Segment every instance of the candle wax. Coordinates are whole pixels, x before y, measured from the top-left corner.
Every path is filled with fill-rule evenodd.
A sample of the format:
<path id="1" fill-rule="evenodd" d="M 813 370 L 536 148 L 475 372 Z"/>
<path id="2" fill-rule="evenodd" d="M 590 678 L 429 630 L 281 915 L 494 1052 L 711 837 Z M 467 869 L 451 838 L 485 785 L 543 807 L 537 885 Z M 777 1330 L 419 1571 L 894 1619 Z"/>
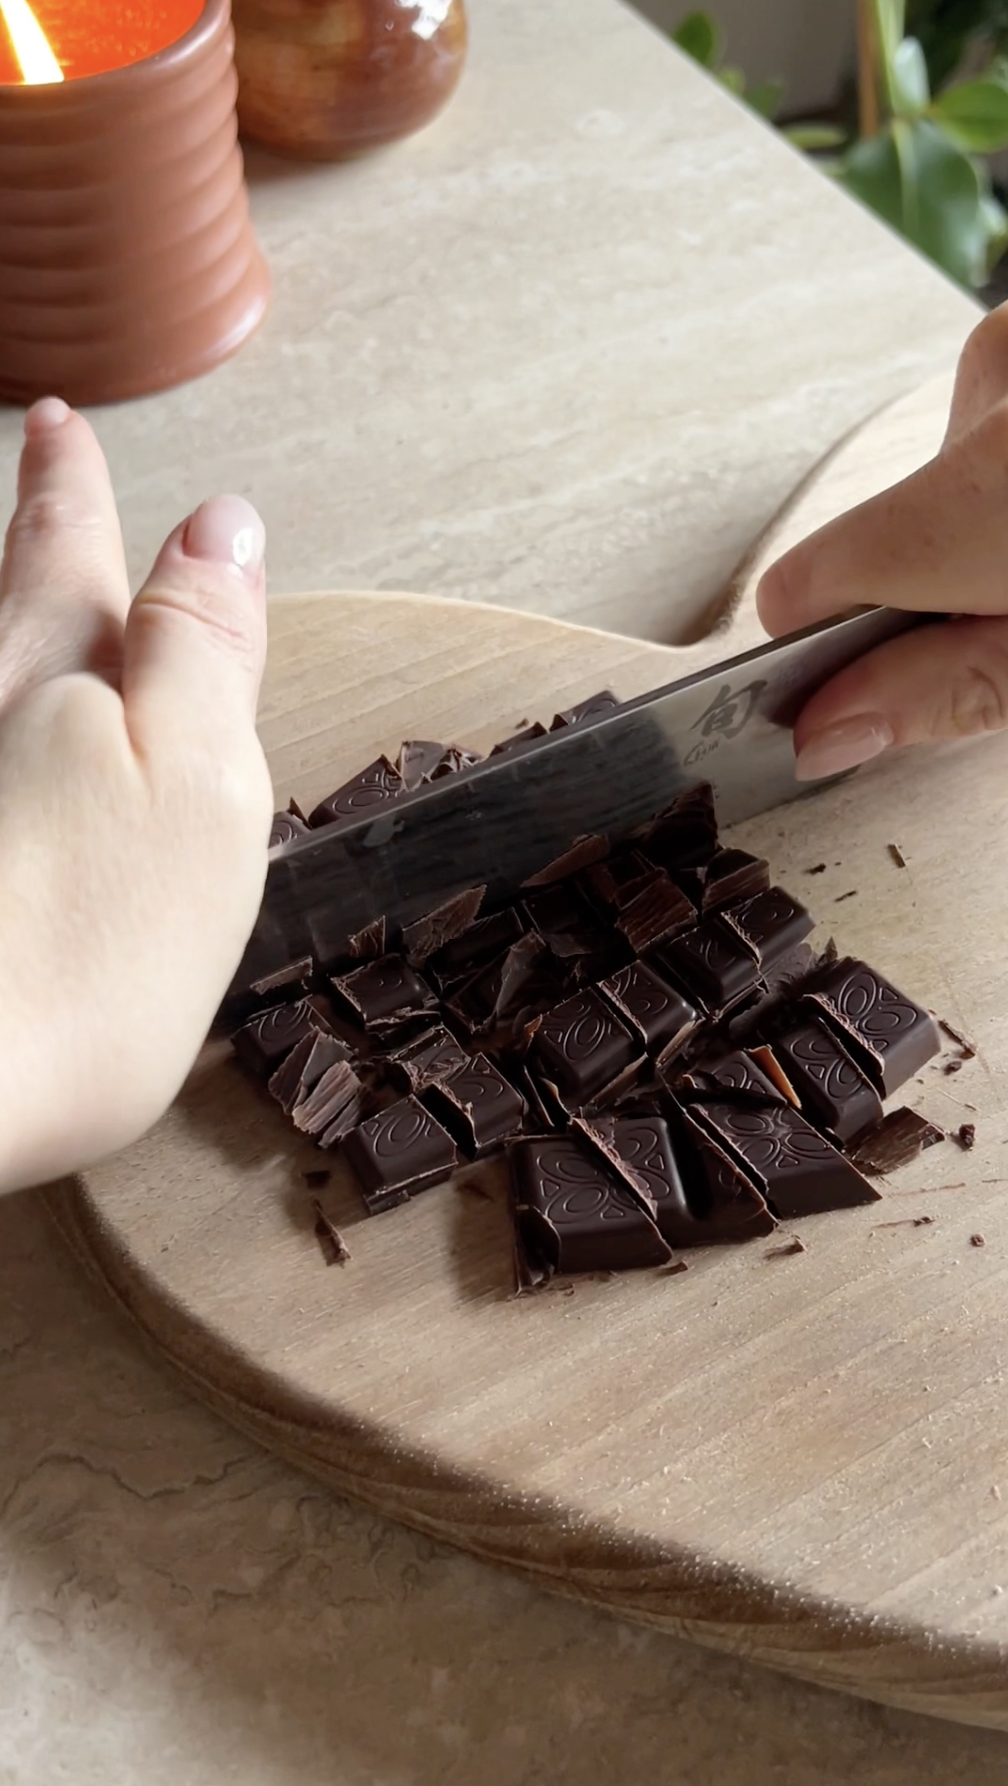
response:
<path id="1" fill-rule="evenodd" d="M 143 60 L 172 45 L 192 29 L 204 12 L 205 0 L 30 0 L 31 6 L 67 80 L 105 72 Z M 7 32 L 0 20 L 0 83 L 21 84 L 22 73 Z"/>

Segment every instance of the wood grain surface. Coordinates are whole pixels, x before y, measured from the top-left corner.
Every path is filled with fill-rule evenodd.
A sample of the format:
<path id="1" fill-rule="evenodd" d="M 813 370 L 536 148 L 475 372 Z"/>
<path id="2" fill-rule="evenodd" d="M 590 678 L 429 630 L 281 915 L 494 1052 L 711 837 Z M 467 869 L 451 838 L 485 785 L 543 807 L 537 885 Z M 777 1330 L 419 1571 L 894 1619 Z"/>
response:
<path id="1" fill-rule="evenodd" d="M 516 1300 L 498 1167 L 467 1174 L 386 1216 L 367 1221 L 339 1168 L 321 1194 L 353 1257 L 327 1270 L 315 1239 L 304 1173 L 320 1163 L 220 1052 L 205 1054 L 174 1109 L 145 1141 L 87 1179 L 46 1193 L 61 1232 L 141 1332 L 222 1415 L 365 1504 L 558 1590 L 820 1682 L 899 1705 L 1008 1729 L 1008 1409 L 1003 1378 L 1008 1349 L 1008 995 L 1002 890 L 1008 879 L 1008 738 L 886 760 L 845 786 L 735 828 L 736 842 L 767 852 L 779 878 L 810 903 L 829 933 L 973 1035 L 979 1052 L 951 1076 L 936 1061 L 908 1088 L 909 1100 L 947 1127 L 976 1122 L 972 1152 L 948 1140 L 888 1182 L 884 1203 L 801 1223 L 805 1253 L 773 1258 L 771 1243 L 693 1253 L 682 1276 L 645 1274 Z M 262 726 L 279 797 L 311 802 L 377 752 L 412 734 L 484 744 L 609 682 L 624 697 L 756 641 L 752 579 L 774 547 L 908 470 L 939 439 L 947 393 L 936 385 L 902 412 L 879 417 L 823 467 L 737 579 L 716 634 L 679 651 L 498 610 L 397 595 L 314 595 L 275 601 Z"/>

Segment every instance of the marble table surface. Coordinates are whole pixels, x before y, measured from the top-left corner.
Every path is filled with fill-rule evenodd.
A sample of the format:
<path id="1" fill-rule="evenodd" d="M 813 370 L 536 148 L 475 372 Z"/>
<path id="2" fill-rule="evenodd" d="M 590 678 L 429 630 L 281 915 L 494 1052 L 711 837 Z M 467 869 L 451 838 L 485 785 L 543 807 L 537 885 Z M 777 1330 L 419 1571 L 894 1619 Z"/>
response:
<path id="1" fill-rule="evenodd" d="M 273 587 L 412 587 L 526 607 L 660 638 L 685 637 L 747 543 L 818 455 L 872 409 L 950 363 L 976 315 L 972 304 L 886 234 L 613 0 L 473 0 L 472 66 L 451 110 L 413 143 L 344 169 L 308 169 L 249 155 L 254 211 L 278 284 L 269 325 L 236 362 L 195 387 L 96 416 L 121 495 L 132 569 L 139 576 L 166 530 L 205 493 L 228 487 L 251 494 L 270 521 Z M 0 1203 L 0 1778 L 1 1785 L 340 1786 L 607 1786 L 645 1779 L 672 1786 L 910 1786 L 1008 1781 L 1005 1740 L 841 1699 L 560 1602 L 352 1508 L 256 1450 L 191 1401 L 135 1344 L 62 1254 L 30 1193 Z M 0 409 L 0 501 L 12 497 L 20 417 Z"/>

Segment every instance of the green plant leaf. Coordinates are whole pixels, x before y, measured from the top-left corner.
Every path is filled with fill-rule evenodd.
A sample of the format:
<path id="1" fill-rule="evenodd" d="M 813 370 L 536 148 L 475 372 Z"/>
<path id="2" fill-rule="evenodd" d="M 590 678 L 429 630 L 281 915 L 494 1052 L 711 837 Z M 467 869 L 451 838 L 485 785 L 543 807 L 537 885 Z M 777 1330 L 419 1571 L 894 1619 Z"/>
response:
<path id="1" fill-rule="evenodd" d="M 926 62 L 919 42 L 911 37 L 906 37 L 896 45 L 891 64 L 891 80 L 896 109 L 899 115 L 910 117 L 920 116 L 929 107 L 931 96 Z"/>
<path id="2" fill-rule="evenodd" d="M 733 66 L 723 66 L 717 72 L 717 77 L 728 90 L 738 97 L 744 96 L 746 88 L 745 76 L 742 70 Z"/>
<path id="3" fill-rule="evenodd" d="M 936 99 L 931 108 L 931 115 L 949 136 L 963 149 L 981 154 L 994 152 L 1008 146 L 1008 86 L 985 78 L 952 86 Z"/>
<path id="4" fill-rule="evenodd" d="M 979 286 L 985 279 L 994 223 L 990 195 L 978 165 L 930 120 L 898 123 L 891 131 L 856 145 L 845 159 L 841 179 L 855 194 L 963 285 Z"/>
<path id="5" fill-rule="evenodd" d="M 898 49 L 904 35 L 905 9 L 904 0 L 871 0 L 872 14 L 878 45 L 882 77 L 890 112 L 895 113 L 900 110 L 900 95 L 894 65 Z"/>
<path id="6" fill-rule="evenodd" d="M 719 60 L 722 49 L 722 40 L 718 26 L 708 13 L 694 12 L 685 18 L 673 34 L 673 41 L 688 55 L 708 70 L 713 69 Z"/>
<path id="7" fill-rule="evenodd" d="M 772 120 L 780 106 L 784 91 L 784 83 L 779 80 L 766 80 L 753 86 L 746 94 L 747 102 L 758 114 L 768 120 Z"/>
<path id="8" fill-rule="evenodd" d="M 838 126 L 813 122 L 784 126 L 782 133 L 793 146 L 808 151 L 836 149 L 846 144 L 848 140 L 848 132 Z"/>

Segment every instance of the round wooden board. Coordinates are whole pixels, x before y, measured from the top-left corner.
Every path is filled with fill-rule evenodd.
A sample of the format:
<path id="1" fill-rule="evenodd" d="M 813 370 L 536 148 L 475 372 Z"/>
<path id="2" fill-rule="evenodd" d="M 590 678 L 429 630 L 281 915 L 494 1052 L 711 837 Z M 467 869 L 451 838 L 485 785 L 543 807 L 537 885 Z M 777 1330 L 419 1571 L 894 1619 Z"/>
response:
<path id="1" fill-rule="evenodd" d="M 475 1191 L 462 1179 L 370 1222 L 338 1169 L 322 1197 L 352 1249 L 349 1265 L 327 1271 L 315 1240 L 303 1172 L 321 1164 L 222 1055 L 207 1052 L 175 1107 L 148 1139 L 83 1183 L 47 1192 L 59 1228 L 138 1328 L 212 1406 L 255 1437 L 367 1505 L 566 1593 L 836 1687 L 962 1720 L 1008 1727 L 1008 1416 L 1002 1366 L 1008 1354 L 1008 1055 L 1002 889 L 1008 879 L 1008 738 L 877 765 L 857 782 L 737 828 L 738 842 L 767 852 L 780 879 L 807 899 L 844 948 L 864 954 L 974 1037 L 980 1052 L 952 1076 L 933 1063 L 909 1098 L 945 1126 L 977 1122 L 973 1152 L 946 1141 L 890 1182 L 885 1203 L 803 1223 L 804 1253 L 770 1258 L 771 1243 L 692 1254 L 685 1275 L 644 1275 L 521 1299 L 513 1297 L 508 1222 L 492 1168 Z M 716 637 L 679 652 L 495 609 L 396 595 L 320 595 L 276 600 L 262 726 L 279 794 L 309 802 L 403 735 L 446 736 L 480 744 L 609 683 L 626 697 L 753 641 L 752 568 L 735 585 L 742 602 Z M 868 449 L 901 433 L 889 415 L 842 449 L 783 518 L 774 538 L 790 537 L 908 467 Z M 940 433 L 945 391 L 918 409 L 917 459 Z"/>

